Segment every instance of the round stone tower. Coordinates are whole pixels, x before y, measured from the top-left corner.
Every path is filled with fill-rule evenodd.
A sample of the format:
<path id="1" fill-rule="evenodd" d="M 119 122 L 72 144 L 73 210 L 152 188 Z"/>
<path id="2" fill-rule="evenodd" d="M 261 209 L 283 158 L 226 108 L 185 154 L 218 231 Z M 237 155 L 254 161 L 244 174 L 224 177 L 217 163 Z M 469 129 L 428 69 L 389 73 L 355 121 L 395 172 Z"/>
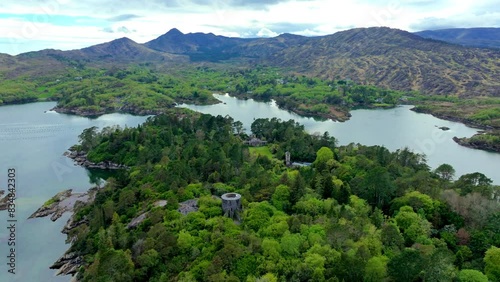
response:
<path id="1" fill-rule="evenodd" d="M 242 209 L 241 200 L 241 195 L 237 193 L 226 193 L 221 196 L 222 202 L 222 208 L 225 216 L 229 217 L 236 220 L 240 220 L 240 213 Z"/>

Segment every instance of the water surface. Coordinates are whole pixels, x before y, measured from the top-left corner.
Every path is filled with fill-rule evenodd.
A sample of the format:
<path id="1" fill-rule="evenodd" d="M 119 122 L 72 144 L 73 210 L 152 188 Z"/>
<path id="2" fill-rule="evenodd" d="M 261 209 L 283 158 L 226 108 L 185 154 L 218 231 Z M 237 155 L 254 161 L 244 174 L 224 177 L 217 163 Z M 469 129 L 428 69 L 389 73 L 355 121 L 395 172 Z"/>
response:
<path id="1" fill-rule="evenodd" d="M 17 178 L 16 245 L 16 275 L 12 275 L 7 272 L 7 258 L 8 252 L 6 223 L 7 225 L 7 212 L 0 210 L 0 281 L 17 281 L 21 282 L 34 281 L 38 282 L 59 281 L 69 281 L 70 277 L 54 277 L 55 270 L 50 270 L 49 266 L 63 254 L 69 246 L 65 244 L 66 234 L 59 233 L 69 217 L 65 215 L 56 222 L 52 222 L 49 218 L 26 219 L 47 200 L 58 192 L 71 188 L 75 191 L 83 192 L 88 190 L 92 185 L 90 179 L 94 179 L 86 169 L 74 165 L 71 160 L 62 155 L 68 148 L 78 142 L 78 136 L 84 129 L 92 126 L 103 127 L 117 124 L 121 126 L 136 126 L 145 121 L 146 117 L 142 117 L 123 114 L 112 114 L 93 119 L 56 113 L 48 110 L 56 106 L 55 101 L 29 104 L 4 106 L 0 107 L 0 190 L 4 190 L 6 186 L 7 169 L 12 167 L 16 169 Z"/>

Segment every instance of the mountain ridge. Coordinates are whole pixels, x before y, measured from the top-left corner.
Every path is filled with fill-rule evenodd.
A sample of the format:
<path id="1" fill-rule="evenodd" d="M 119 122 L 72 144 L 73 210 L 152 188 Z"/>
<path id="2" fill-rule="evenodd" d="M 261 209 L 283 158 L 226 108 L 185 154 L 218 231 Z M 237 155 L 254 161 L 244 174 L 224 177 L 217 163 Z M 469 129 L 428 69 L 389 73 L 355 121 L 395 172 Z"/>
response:
<path id="1" fill-rule="evenodd" d="M 422 37 L 427 38 L 444 41 L 450 43 L 457 44 L 465 46 L 485 48 L 500 48 L 500 28 L 484 27 L 479 27 L 477 28 L 454 28 L 434 30 L 425 30 L 413 33 Z"/>
<path id="2" fill-rule="evenodd" d="M 183 33 L 177 29 L 173 29 L 151 41 L 141 44 L 127 38 L 121 38 L 77 50 L 66 51 L 54 50 L 45 50 L 26 53 L 11 57 L 0 56 L 1 61 L 10 61 L 10 65 L 1 69 L 16 69 L 14 73 L 21 73 L 30 60 L 37 60 L 41 65 L 45 59 L 47 64 L 57 68 L 72 61 L 82 65 L 94 65 L 101 66 L 149 63 L 163 67 L 203 63 L 223 63 L 229 60 L 240 63 L 249 67 L 258 64 L 280 67 L 306 75 L 317 76 L 328 79 L 349 78 L 361 84 L 371 84 L 397 90 L 412 91 L 420 91 L 425 94 L 473 96 L 500 96 L 500 50 L 466 47 L 432 39 L 427 39 L 411 32 L 385 27 L 372 27 L 351 29 L 324 36 L 311 37 L 289 34 L 283 34 L 270 38 L 236 38 L 204 33 Z"/>

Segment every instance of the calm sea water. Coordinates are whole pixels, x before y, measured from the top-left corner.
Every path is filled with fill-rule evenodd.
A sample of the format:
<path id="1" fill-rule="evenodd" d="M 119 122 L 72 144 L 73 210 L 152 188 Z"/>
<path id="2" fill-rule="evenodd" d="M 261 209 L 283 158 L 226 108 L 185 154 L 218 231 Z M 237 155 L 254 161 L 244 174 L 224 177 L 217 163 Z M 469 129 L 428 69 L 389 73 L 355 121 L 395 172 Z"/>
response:
<path id="1" fill-rule="evenodd" d="M 250 130 L 250 126 L 255 118 L 271 118 L 275 117 L 286 120 L 292 119 L 304 125 L 306 130 L 311 133 L 322 133 L 328 131 L 330 135 L 338 139 L 340 145 L 345 145 L 352 142 L 367 145 L 382 145 L 391 150 L 395 150 L 407 147 L 416 152 L 425 154 L 429 164 L 433 169 L 444 163 L 450 164 L 455 168 L 457 176 L 478 171 L 486 175 L 493 180 L 496 185 L 500 184 L 500 154 L 471 149 L 460 146 L 451 139 L 455 136 L 462 137 L 470 137 L 479 131 L 459 123 L 439 119 L 427 114 L 421 114 L 411 111 L 412 106 L 401 106 L 391 109 L 367 110 L 355 110 L 351 112 L 352 118 L 346 122 L 335 122 L 330 120 L 322 121 L 312 118 L 303 117 L 287 111 L 279 109 L 274 102 L 257 102 L 251 99 L 243 100 L 225 95 L 216 95 L 214 96 L 224 103 L 206 106 L 188 105 L 184 104 L 180 106 L 204 113 L 216 115 L 228 115 L 242 122 L 247 130 Z M 441 131 L 440 126 L 450 127 L 450 131 Z"/>
<path id="2" fill-rule="evenodd" d="M 33 212 L 52 196 L 63 190 L 71 188 L 75 191 L 87 191 L 91 186 L 89 172 L 85 169 L 74 165 L 72 161 L 62 155 L 68 147 L 78 142 L 78 135 L 86 128 L 93 126 L 103 127 L 117 124 L 121 126 L 136 126 L 145 121 L 146 117 L 141 117 L 122 114 L 112 114 L 93 119 L 61 114 L 47 111 L 57 105 L 53 102 L 6 106 L 0 107 L 0 189 L 4 191 L 7 186 L 7 169 L 16 168 L 17 191 L 16 210 L 16 275 L 8 274 L 7 257 L 9 253 L 7 222 L 7 211 L 0 212 L 0 281 L 38 282 L 59 281 L 68 281 L 70 277 L 54 277 L 54 270 L 50 270 L 49 266 L 63 254 L 69 246 L 65 244 L 66 234 L 59 233 L 70 216 L 66 215 L 53 223 L 49 218 L 27 219 Z"/>

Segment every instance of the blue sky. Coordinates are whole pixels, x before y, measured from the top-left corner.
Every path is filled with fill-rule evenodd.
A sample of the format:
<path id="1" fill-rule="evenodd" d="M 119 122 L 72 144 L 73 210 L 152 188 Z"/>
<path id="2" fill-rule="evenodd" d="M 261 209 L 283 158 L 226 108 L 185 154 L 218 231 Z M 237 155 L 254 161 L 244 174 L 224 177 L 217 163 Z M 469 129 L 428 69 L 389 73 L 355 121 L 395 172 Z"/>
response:
<path id="1" fill-rule="evenodd" d="M 59 15 L 37 14 L 18 14 L 0 13 L 0 20 L 5 19 L 12 19 L 19 20 L 25 22 L 32 22 L 38 24 L 46 23 L 59 26 L 89 26 L 87 25 L 105 27 L 108 25 L 108 21 L 98 18 L 87 16 L 81 16 Z"/>
<path id="2" fill-rule="evenodd" d="M 356 0 L 352 1 L 314 0 L 152 0 L 145 1 L 92 0 L 3 0 L 0 9 L 0 53 L 16 54 L 49 48 L 65 50 L 81 48 L 123 37 L 128 37 L 142 44 L 157 37 L 175 27 L 185 33 L 192 32 L 210 32 L 220 35 L 240 37 L 264 37 L 275 36 L 286 32 L 310 36 L 330 34 L 338 31 L 357 27 L 386 26 L 412 31 L 458 27 L 500 27 L 500 7 L 497 0 L 463 0 L 459 1 L 445 0 Z"/>

